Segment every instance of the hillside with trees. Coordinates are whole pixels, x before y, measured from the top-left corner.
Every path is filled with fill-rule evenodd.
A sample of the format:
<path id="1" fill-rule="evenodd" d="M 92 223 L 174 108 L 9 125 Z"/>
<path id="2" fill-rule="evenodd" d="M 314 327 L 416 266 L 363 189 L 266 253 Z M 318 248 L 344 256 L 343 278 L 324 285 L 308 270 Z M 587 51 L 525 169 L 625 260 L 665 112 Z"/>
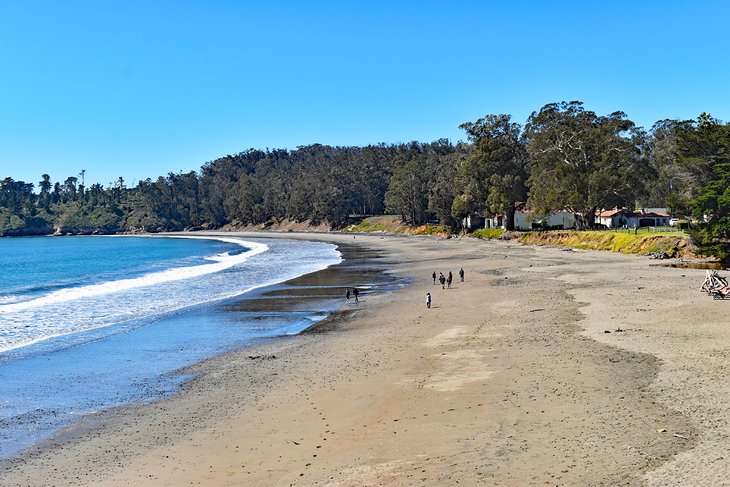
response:
<path id="1" fill-rule="evenodd" d="M 636 126 L 622 111 L 600 116 L 575 101 L 548 104 L 531 114 L 524 127 L 505 114 L 488 115 L 476 121 L 462 124 L 468 142 L 454 144 L 444 139 L 428 143 L 382 144 L 359 147 L 335 147 L 315 144 L 290 150 L 248 150 L 207 162 L 197 172 L 171 173 L 127 187 L 123 178 L 108 187 L 84 184 L 84 172 L 57 182 L 48 174 L 41 175 L 38 182 L 16 181 L 9 176 L 0 181 L 0 236 L 170 231 L 263 225 L 288 220 L 340 228 L 361 216 L 398 214 L 405 223 L 418 226 L 435 220 L 457 232 L 465 215 L 503 215 L 508 225 L 518 203 L 524 203 L 540 213 L 567 208 L 577 215 L 580 228 L 592 228 L 596 209 L 617 207 L 667 207 L 675 215 L 696 221 L 692 234 L 707 254 L 730 260 L 730 126 L 704 113 L 695 120 L 661 120 L 648 131 Z"/>

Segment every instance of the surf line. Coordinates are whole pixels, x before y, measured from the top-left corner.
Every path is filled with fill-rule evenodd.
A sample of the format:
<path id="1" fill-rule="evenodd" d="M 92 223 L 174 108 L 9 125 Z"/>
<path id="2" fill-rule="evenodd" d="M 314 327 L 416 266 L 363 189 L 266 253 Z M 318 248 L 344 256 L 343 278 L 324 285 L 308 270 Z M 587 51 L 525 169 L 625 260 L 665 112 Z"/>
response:
<path id="1" fill-rule="evenodd" d="M 268 251 L 269 247 L 265 244 L 224 237 L 172 236 L 149 238 L 183 238 L 216 240 L 235 244 L 250 250 L 241 254 L 233 255 L 219 254 L 212 257 L 205 257 L 213 263 L 195 266 L 175 268 L 148 274 L 135 278 L 110 281 L 92 285 L 60 290 L 38 298 L 28 301 L 0 305 L 0 315 L 32 309 L 37 307 L 71 301 L 77 299 L 105 295 L 132 289 L 201 276 L 221 271 L 242 263 L 254 256 Z"/>

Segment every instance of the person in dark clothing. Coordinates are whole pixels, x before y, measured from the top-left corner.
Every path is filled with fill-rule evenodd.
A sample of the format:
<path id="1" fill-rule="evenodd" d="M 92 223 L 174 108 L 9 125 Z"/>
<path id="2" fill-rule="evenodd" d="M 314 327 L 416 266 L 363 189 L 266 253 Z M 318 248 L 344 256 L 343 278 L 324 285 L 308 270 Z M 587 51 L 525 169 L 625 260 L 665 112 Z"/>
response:
<path id="1" fill-rule="evenodd" d="M 357 288 L 353 288 L 353 294 L 355 303 L 358 303 L 358 298 L 359 292 Z"/>
<path id="2" fill-rule="evenodd" d="M 445 277 L 443 274 L 444 273 L 439 273 L 439 282 L 441 283 L 442 287 L 443 290 L 445 287 L 446 278 Z"/>
<path id="3" fill-rule="evenodd" d="M 350 291 L 349 287 L 346 291 L 346 300 L 349 304 L 350 296 Z"/>
<path id="4" fill-rule="evenodd" d="M 460 268 L 459 273 L 461 283 L 462 282 L 464 282 L 464 276 L 465 274 L 463 268 Z"/>
<path id="5" fill-rule="evenodd" d="M 435 285 L 437 276 L 436 277 L 436 272 L 434 271 L 432 275 L 433 283 L 433 285 Z"/>
<path id="6" fill-rule="evenodd" d="M 451 288 L 451 286 L 453 278 L 452 272 L 449 272 L 447 280 L 447 284 L 448 288 Z"/>

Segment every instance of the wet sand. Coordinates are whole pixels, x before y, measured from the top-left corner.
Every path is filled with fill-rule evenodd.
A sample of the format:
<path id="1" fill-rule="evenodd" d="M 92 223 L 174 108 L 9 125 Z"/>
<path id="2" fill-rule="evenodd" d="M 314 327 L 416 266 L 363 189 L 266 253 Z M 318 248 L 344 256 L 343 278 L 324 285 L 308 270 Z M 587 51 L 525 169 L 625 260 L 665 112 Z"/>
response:
<path id="1" fill-rule="evenodd" d="M 58 441 L 7 464 L 2 473 L 3 485 L 542 485 L 723 485 L 730 476 L 728 448 L 728 403 L 726 315 L 729 303 L 710 299 L 697 291 L 705 271 L 653 266 L 646 258 L 606 253 L 520 246 L 510 243 L 457 239 L 285 234 L 289 237 L 358 244 L 381 255 L 394 275 L 411 280 L 413 284 L 393 293 L 362 295 L 360 303 L 323 322 L 310 333 L 218 357 L 192 368 L 198 375 L 175 396 L 155 403 L 119 409 L 73 427 Z M 454 272 L 452 290 L 431 284 L 432 271 Z M 433 309 L 426 309 L 424 293 L 433 293 Z M 458 282 L 458 268 L 466 270 L 466 282 Z"/>

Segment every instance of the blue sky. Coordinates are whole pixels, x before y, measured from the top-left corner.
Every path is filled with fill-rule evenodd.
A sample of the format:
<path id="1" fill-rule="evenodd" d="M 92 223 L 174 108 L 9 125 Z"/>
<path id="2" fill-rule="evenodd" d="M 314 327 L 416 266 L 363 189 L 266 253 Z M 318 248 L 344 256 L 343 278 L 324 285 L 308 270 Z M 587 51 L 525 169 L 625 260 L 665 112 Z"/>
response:
<path id="1" fill-rule="evenodd" d="M 107 184 L 121 176 L 129 183 L 173 172 L 198 170 L 204 162 L 249 148 L 294 148 L 306 144 L 357 145 L 466 138 L 457 125 L 493 113 L 510 113 L 519 124 L 549 101 L 580 100 L 600 115 L 620 110 L 645 128 L 662 118 L 694 118 L 705 110 L 723 120 L 730 121 L 730 64 L 727 57 L 730 3 L 702 1 L 543 1 L 372 1 L 368 2 L 326 1 L 62 1 L 0 0 L 0 175 L 37 183 L 44 172 L 59 181 L 86 169 L 86 182 Z"/>

